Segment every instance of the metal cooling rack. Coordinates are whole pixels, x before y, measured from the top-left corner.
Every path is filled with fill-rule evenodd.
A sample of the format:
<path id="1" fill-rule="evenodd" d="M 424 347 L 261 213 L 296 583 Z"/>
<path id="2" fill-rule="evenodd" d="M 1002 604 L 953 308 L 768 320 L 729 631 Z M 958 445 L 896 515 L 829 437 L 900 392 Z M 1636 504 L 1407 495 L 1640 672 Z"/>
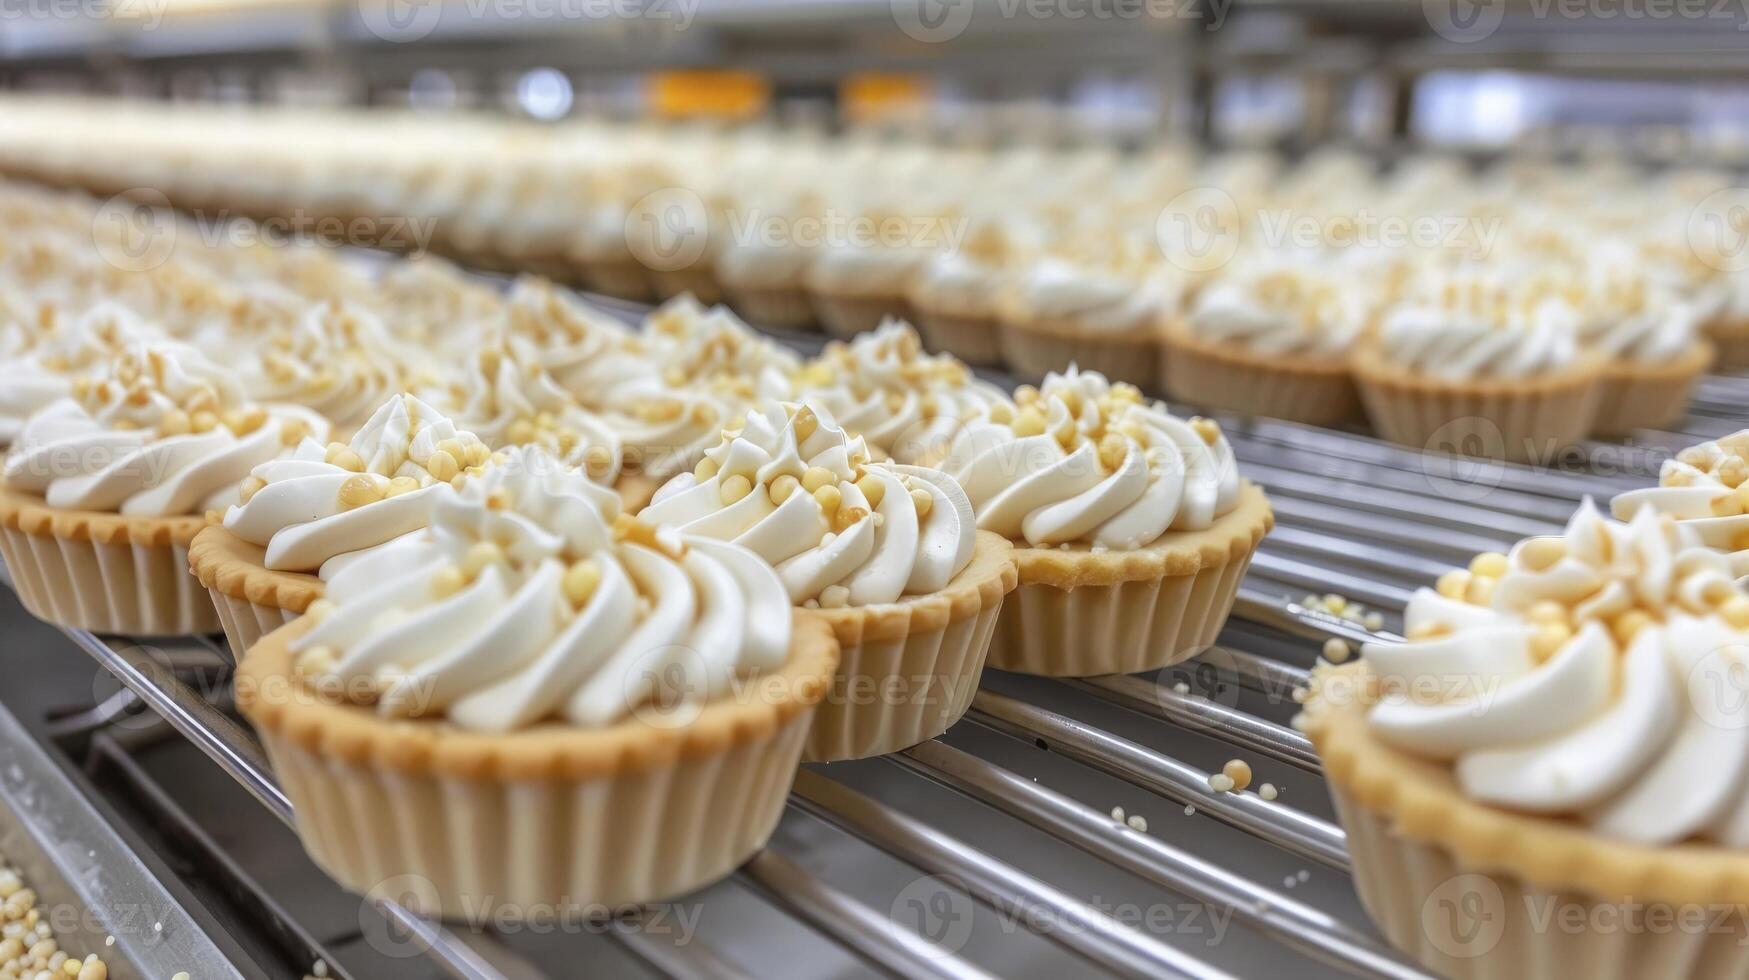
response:
<path id="1" fill-rule="evenodd" d="M 1222 419 L 1245 473 L 1268 490 L 1280 523 L 1258 552 L 1219 645 L 1192 661 L 1149 675 L 1058 681 L 989 671 L 966 719 L 943 737 L 886 758 L 803 768 L 772 845 L 727 880 L 686 898 L 582 932 L 551 937 L 426 922 L 389 903 L 379 903 L 397 938 L 422 952 L 419 969 L 471 980 L 571 975 L 584 963 L 616 963 L 628 972 L 681 977 L 885 975 L 950 978 L 1079 975 L 1420 977 L 1426 974 L 1382 943 L 1362 912 L 1347 875 L 1348 857 L 1308 741 L 1290 726 L 1293 696 L 1326 638 L 1396 640 L 1402 604 L 1412 589 L 1481 550 L 1502 549 L 1523 535 L 1556 531 L 1585 494 L 1601 498 L 1653 479 L 1659 461 L 1680 447 L 1749 425 L 1749 378 L 1710 377 L 1700 386 L 1692 417 L 1679 432 L 1641 433 L 1630 447 L 1593 443 L 1552 469 L 1456 463 L 1390 446 L 1363 435 L 1264 420 Z M 224 687 L 202 694 L 171 667 L 215 642 L 201 637 L 148 650 L 126 640 L 65 630 L 71 646 L 82 650 L 287 825 L 294 817 L 252 734 L 229 713 Z M 1386 618 L 1377 632 L 1307 604 L 1303 597 L 1331 592 L 1365 604 Z M 1214 794 L 1205 778 L 1234 756 L 1250 760 L 1256 776 L 1251 792 Z M 696 916 L 690 932 L 658 927 L 657 917 Z M 1148 820 L 1146 832 L 1112 818 L 1114 805 Z M 801 350 L 819 347 L 819 336 L 782 335 Z M 644 308 L 591 297 L 632 319 Z M 1273 803 L 1254 792 L 1265 781 L 1281 789 Z M 350 968 L 314 944 L 340 977 Z"/>

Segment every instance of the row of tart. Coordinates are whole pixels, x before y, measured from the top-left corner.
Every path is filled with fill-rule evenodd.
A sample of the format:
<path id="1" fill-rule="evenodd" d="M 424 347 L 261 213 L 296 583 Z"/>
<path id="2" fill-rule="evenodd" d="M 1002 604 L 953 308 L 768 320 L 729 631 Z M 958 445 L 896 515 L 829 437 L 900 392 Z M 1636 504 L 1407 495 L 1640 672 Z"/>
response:
<path id="1" fill-rule="evenodd" d="M 1036 378 L 1073 362 L 1198 405 L 1328 425 L 1369 420 L 1380 435 L 1411 446 L 1479 444 L 1510 459 L 1543 459 L 1575 440 L 1679 421 L 1694 380 L 1713 362 L 1741 364 L 1749 288 L 1705 219 L 1731 202 L 1729 174 L 1685 171 L 1648 176 L 1625 166 L 1510 160 L 1479 174 L 1450 159 L 1407 159 L 1385 173 L 1357 154 L 1318 152 L 1291 166 L 1259 154 L 1198 157 L 1173 146 L 1127 155 L 1106 147 L 973 149 L 757 129 L 725 133 L 581 123 L 538 132 L 478 119 L 441 127 L 419 117 L 252 113 L 217 118 L 201 111 L 96 105 L 90 131 L 61 128 L 10 165 L 45 177 L 54 170 L 101 191 L 146 187 L 184 206 L 287 218 L 339 217 L 377 228 L 408 219 L 426 223 L 427 238 L 401 247 L 434 248 L 517 268 L 548 267 L 610 294 L 724 299 L 762 326 L 822 325 L 841 335 L 872 329 L 888 315 L 912 318 L 930 346 Z M 35 134 L 25 102 L 16 133 Z"/>

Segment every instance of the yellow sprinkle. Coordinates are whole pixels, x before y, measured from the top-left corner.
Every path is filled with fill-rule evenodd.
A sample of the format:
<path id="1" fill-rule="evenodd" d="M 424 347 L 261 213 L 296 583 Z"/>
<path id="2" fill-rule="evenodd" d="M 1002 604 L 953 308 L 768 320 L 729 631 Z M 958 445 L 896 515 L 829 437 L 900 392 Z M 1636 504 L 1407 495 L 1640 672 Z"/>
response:
<path id="1" fill-rule="evenodd" d="M 1631 644 L 1640 631 L 1656 622 L 1651 615 L 1641 609 L 1630 609 L 1617 617 L 1611 625 L 1612 633 L 1620 644 L 1625 647 Z"/>
<path id="2" fill-rule="evenodd" d="M 402 476 L 393 478 L 389 483 L 386 490 L 386 497 L 394 497 L 420 489 L 418 481 L 411 477 Z"/>
<path id="3" fill-rule="evenodd" d="M 928 490 L 917 488 L 910 491 L 910 496 L 913 502 L 918 519 L 927 518 L 933 507 L 933 496 Z"/>
<path id="4" fill-rule="evenodd" d="M 1534 623 L 1549 623 L 1553 622 L 1564 623 L 1568 621 L 1568 609 L 1560 603 L 1552 600 L 1542 600 L 1533 604 L 1526 612 L 1526 619 Z"/>
<path id="5" fill-rule="evenodd" d="M 801 486 L 800 482 L 794 475 L 784 474 L 775 478 L 769 486 L 768 491 L 769 498 L 773 504 L 782 504 Z"/>
<path id="6" fill-rule="evenodd" d="M 1491 601 L 1492 595 L 1499 581 L 1496 577 L 1474 576 L 1470 581 L 1464 595 L 1464 601 L 1476 605 L 1486 605 Z"/>
<path id="7" fill-rule="evenodd" d="M 1565 556 L 1566 548 L 1563 541 L 1556 537 L 1542 537 L 1529 539 L 1517 551 L 1518 560 L 1529 571 L 1543 571 L 1552 566 Z"/>
<path id="8" fill-rule="evenodd" d="M 1573 629 L 1564 621 L 1541 622 L 1531 640 L 1530 647 L 1533 658 L 1540 663 L 1549 660 L 1572 639 Z"/>
<path id="9" fill-rule="evenodd" d="M 1331 638 L 1325 641 L 1322 652 L 1323 657 L 1331 663 L 1340 664 L 1346 662 L 1350 657 L 1352 652 L 1348 643 L 1340 638 Z"/>
<path id="10" fill-rule="evenodd" d="M 1453 569 L 1440 576 L 1436 583 L 1436 590 L 1439 595 L 1451 599 L 1462 599 L 1467 591 L 1471 580 L 1471 575 L 1468 571 L 1460 569 Z"/>
<path id="11" fill-rule="evenodd" d="M 1330 614 L 1339 616 L 1348 606 L 1348 600 L 1345 596 L 1334 593 L 1329 593 L 1322 598 L 1322 608 Z"/>
<path id="12" fill-rule="evenodd" d="M 1710 507 L 1712 515 L 1716 517 L 1730 517 L 1743 515 L 1745 511 L 1744 505 L 1734 493 L 1714 498 L 1711 502 Z"/>
<path id="13" fill-rule="evenodd" d="M 365 469 L 363 460 L 359 454 L 344 444 L 336 442 L 329 445 L 325 455 L 326 462 L 344 469 L 354 472 L 361 472 Z"/>
<path id="14" fill-rule="evenodd" d="M 1405 638 L 1410 641 L 1423 641 L 1435 639 L 1452 633 L 1451 626 L 1442 622 L 1427 622 L 1418 624 L 1408 630 Z"/>
<path id="15" fill-rule="evenodd" d="M 869 511 L 861 507 L 852 506 L 839 508 L 833 518 L 832 524 L 835 531 L 841 533 L 853 526 L 859 521 L 869 516 Z"/>
<path id="16" fill-rule="evenodd" d="M 204 433 L 209 432 L 218 427 L 220 421 L 216 413 L 209 411 L 200 411 L 192 414 L 190 421 L 190 429 L 196 433 Z"/>
<path id="17" fill-rule="evenodd" d="M 592 559 L 582 559 L 570 565 L 563 576 L 561 584 L 566 597 L 573 607 L 581 608 L 593 595 L 599 586 L 602 579 L 602 573 L 598 564 Z"/>
<path id="18" fill-rule="evenodd" d="M 873 474 L 869 474 L 856 481 L 855 485 L 863 494 L 871 508 L 878 508 L 883 499 L 886 490 L 885 483 L 881 478 Z"/>
<path id="19" fill-rule="evenodd" d="M 344 509 L 352 509 L 379 501 L 385 496 L 388 482 L 374 474 L 360 474 L 348 478 L 343 482 L 339 490 L 339 500 Z"/>
<path id="20" fill-rule="evenodd" d="M 1242 791 L 1248 787 L 1253 777 L 1252 769 L 1245 761 L 1238 759 L 1232 759 L 1223 766 L 1222 772 L 1231 782 L 1233 791 Z"/>
<path id="21" fill-rule="evenodd" d="M 831 471 L 823 467 L 815 466 L 808 468 L 801 479 L 801 483 L 804 489 L 811 493 L 816 493 L 821 489 L 829 486 L 836 489 L 837 478 Z"/>
<path id="22" fill-rule="evenodd" d="M 246 410 L 231 413 L 224 419 L 226 427 L 238 435 L 247 435 L 257 431 L 266 424 L 269 416 L 265 409 L 258 407 L 253 407 Z"/>
<path id="23" fill-rule="evenodd" d="M 1485 552 L 1474 557 L 1468 567 L 1472 575 L 1499 578 L 1506 574 L 1510 567 L 1506 556 L 1497 552 Z"/>
<path id="24" fill-rule="evenodd" d="M 506 429 L 505 438 L 511 443 L 517 445 L 524 445 L 534 442 L 538 436 L 538 430 L 531 420 L 524 418 L 519 418 L 511 423 Z"/>
<path id="25" fill-rule="evenodd" d="M 1013 399 L 1016 404 L 1022 406 L 1030 405 L 1038 400 L 1040 396 L 1038 389 L 1031 385 L 1022 385 L 1015 390 Z"/>
<path id="26" fill-rule="evenodd" d="M 1193 429 L 1206 444 L 1213 445 L 1219 440 L 1221 434 L 1218 424 L 1207 418 L 1198 417 L 1192 419 L 1190 423 Z"/>
<path id="27" fill-rule="evenodd" d="M 725 504 L 732 504 L 746 497 L 751 492 L 752 486 L 751 481 L 745 475 L 735 474 L 722 481 L 719 486 L 720 501 Z"/>
<path id="28" fill-rule="evenodd" d="M 1010 424 L 1011 429 L 1017 437 L 1027 437 L 1041 434 L 1046 431 L 1046 419 L 1037 409 L 1029 406 L 1021 410 Z"/>
<path id="29" fill-rule="evenodd" d="M 191 419 L 184 410 L 173 408 L 166 411 L 160 419 L 157 428 L 159 435 L 169 437 L 188 434 L 192 429 Z"/>
<path id="30" fill-rule="evenodd" d="M 257 476 L 249 476 L 242 481 L 239 487 L 240 503 L 247 503 L 262 489 L 267 485 L 267 481 Z"/>
<path id="31" fill-rule="evenodd" d="M 471 581 L 489 566 L 503 561 L 505 557 L 501 548 L 490 542 L 477 542 L 467 549 L 461 567 L 462 574 Z"/>
<path id="32" fill-rule="evenodd" d="M 436 450 L 427 459 L 425 467 L 435 480 L 442 482 L 449 482 L 462 472 L 459 461 L 448 452 L 441 450 Z"/>
<path id="33" fill-rule="evenodd" d="M 1107 472 L 1115 472 L 1122 464 L 1128 453 L 1128 442 L 1122 435 L 1108 432 L 1100 441 L 1098 445 L 1098 459 L 1103 469 Z"/>
<path id="34" fill-rule="evenodd" d="M 835 485 L 827 485 L 814 490 L 812 495 L 824 512 L 828 515 L 834 515 L 842 503 L 842 494 Z"/>
<path id="35" fill-rule="evenodd" d="M 1739 629 L 1749 629 L 1749 598 L 1740 595 L 1726 601 L 1719 609 L 1721 616 L 1732 626 Z"/>
<path id="36" fill-rule="evenodd" d="M 812 409 L 806 406 L 801 406 L 797 411 L 793 419 L 792 424 L 798 442 L 804 441 L 817 432 L 819 421 Z"/>
<path id="37" fill-rule="evenodd" d="M 716 475 L 719 469 L 718 461 L 706 456 L 699 461 L 694 470 L 694 476 L 701 481 L 707 480 Z"/>

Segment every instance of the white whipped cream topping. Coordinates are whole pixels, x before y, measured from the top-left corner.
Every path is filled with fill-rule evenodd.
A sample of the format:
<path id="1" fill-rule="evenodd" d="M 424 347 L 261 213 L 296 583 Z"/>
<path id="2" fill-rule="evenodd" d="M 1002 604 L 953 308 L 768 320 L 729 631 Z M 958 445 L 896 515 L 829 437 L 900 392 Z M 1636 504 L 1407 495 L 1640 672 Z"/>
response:
<path id="1" fill-rule="evenodd" d="M 1607 520 L 1587 500 L 1560 536 L 1526 539 L 1507 556 L 1482 556 L 1467 570 L 1447 574 L 1437 590 L 1418 590 L 1406 609 L 1407 642 L 1369 645 L 1363 650 L 1384 694 L 1367 717 L 1376 736 L 1407 751 L 1451 763 L 1463 794 L 1484 803 L 1532 813 L 1569 816 L 1612 838 L 1661 845 L 1701 836 L 1735 847 L 1749 842 L 1749 704 L 1739 700 L 1732 680 L 1749 666 L 1749 596 L 1736 586 L 1724 557 L 1699 545 L 1688 529 L 1646 510 L 1627 525 Z"/>
<path id="2" fill-rule="evenodd" d="M 1071 366 L 1067 374 L 1050 374 L 1037 392 L 1021 389 L 1018 405 L 1000 402 L 965 424 L 940 467 L 964 487 L 978 515 L 978 527 L 1039 547 L 1082 541 L 1094 547 L 1128 551 L 1149 544 L 1168 530 L 1204 529 L 1237 505 L 1240 482 L 1232 449 L 1212 421 L 1176 419 L 1160 404 L 1148 405 L 1135 388 Z"/>
<path id="3" fill-rule="evenodd" d="M 7 310 L 0 321 L 0 376 L 7 380 L 0 388 L 0 448 L 17 440 L 27 417 L 71 392 L 74 377 L 92 373 L 132 346 L 147 340 L 169 343 L 160 333 L 114 302 L 101 302 L 79 317 L 70 317 L 54 303 L 43 303 L 32 309 Z"/>
<path id="4" fill-rule="evenodd" d="M 1434 276 L 1386 313 L 1378 333 L 1383 355 L 1392 362 L 1427 375 L 1458 380 L 1480 377 L 1515 378 L 1557 371 L 1576 363 L 1580 355 L 1578 336 L 1581 315 L 1575 304 L 1560 296 L 1529 293 L 1491 276 Z"/>
<path id="5" fill-rule="evenodd" d="M 1699 338 L 1702 316 L 1699 306 L 1675 290 L 1633 270 L 1601 262 L 1592 269 L 1580 334 L 1581 343 L 1609 358 L 1645 364 L 1668 361 L 1691 351 Z"/>
<path id="6" fill-rule="evenodd" d="M 599 408 L 611 402 L 618 387 L 634 379 L 648 377 L 658 370 L 645 351 L 642 341 L 630 327 L 585 304 L 543 279 L 520 277 L 510 292 L 507 305 L 510 334 L 529 343 L 538 353 L 540 364 L 555 380 L 586 407 Z"/>
<path id="7" fill-rule="evenodd" d="M 1307 269 L 1271 268 L 1216 281 L 1199 293 L 1187 318 L 1188 328 L 1198 336 L 1211 341 L 1237 344 L 1262 354 L 1309 353 L 1323 355 L 1341 355 L 1351 347 L 1365 326 L 1366 311 L 1334 277 L 1321 275 Z"/>
<path id="8" fill-rule="evenodd" d="M 258 400 L 302 405 L 317 411 L 337 426 L 348 429 L 362 424 L 385 398 L 413 381 L 415 357 L 392 338 L 384 322 L 371 311 L 349 304 L 325 303 L 312 307 L 291 325 L 253 339 L 260 349 L 256 356 L 244 359 L 241 376 Z"/>
<path id="9" fill-rule="evenodd" d="M 465 730 L 504 732 L 555 719 L 587 728 L 612 725 L 648 701 L 661 681 L 684 673 L 677 694 L 699 701 L 724 696 L 737 679 L 781 666 L 790 645 L 791 602 L 773 570 L 748 550 L 725 542 L 657 534 L 647 525 L 619 517 L 617 497 L 578 472 L 567 470 L 543 450 L 509 449 L 506 461 L 438 503 L 429 530 L 361 555 L 330 580 L 332 603 L 312 610 L 315 626 L 293 643 L 298 669 L 318 685 L 330 682 L 350 694 L 364 687 L 377 712 L 387 717 L 442 719 Z"/>
<path id="10" fill-rule="evenodd" d="M 797 397 L 822 409 L 848 431 L 861 436 L 902 463 L 940 456 L 965 418 L 1008 399 L 999 388 L 975 378 L 964 364 L 948 355 L 928 356 L 916 332 L 902 322 L 890 319 L 875 330 L 862 334 L 848 343 L 833 342 L 797 375 Z"/>
<path id="11" fill-rule="evenodd" d="M 663 487 L 639 518 L 693 535 L 725 539 L 749 548 L 775 567 L 793 602 L 833 607 L 895 602 L 903 596 L 937 592 L 969 564 L 976 541 L 972 505 L 955 482 L 941 472 L 918 467 L 871 463 L 862 438 L 852 437 L 816 409 L 792 403 L 771 403 L 746 415 L 743 426 L 707 453 L 695 473 L 679 475 Z"/>
<path id="12" fill-rule="evenodd" d="M 540 444 L 569 466 L 582 466 L 596 480 L 610 485 L 621 470 L 622 450 L 619 439 L 608 424 L 583 407 L 539 366 L 539 358 L 530 347 L 509 334 L 487 339 L 468 360 L 466 371 L 443 389 L 427 393 L 440 411 L 454 418 L 458 426 L 472 432 L 492 446 Z"/>
<path id="13" fill-rule="evenodd" d="M 1148 329 L 1176 307 L 1180 292 L 1166 278 L 1156 277 L 1141 281 L 1129 276 L 1053 258 L 1036 262 L 1016 279 L 1010 299 L 1017 309 L 1042 320 L 1068 320 L 1089 331 L 1119 333 Z"/>
<path id="14" fill-rule="evenodd" d="M 1749 429 L 1686 449 L 1661 465 L 1659 486 L 1623 492 L 1611 501 L 1611 510 L 1616 519 L 1630 520 L 1643 510 L 1675 518 L 1699 538 L 1703 545 L 1729 554 L 1734 575 L 1749 576 L 1749 489 L 1742 489 L 1749 480 Z"/>
<path id="15" fill-rule="evenodd" d="M 345 447 L 336 442 L 327 446 L 306 438 L 290 456 L 257 465 L 241 486 L 240 502 L 227 509 L 223 525 L 235 536 L 266 549 L 264 563 L 267 569 L 327 573 L 326 563 L 337 556 L 378 545 L 427 526 L 438 497 L 453 492 L 452 483 L 490 463 L 488 448 L 481 440 L 412 395 L 397 395 L 382 405 Z M 441 451 L 447 459 L 433 459 Z"/>
<path id="16" fill-rule="evenodd" d="M 171 516 L 201 513 L 229 502 L 237 484 L 258 464 L 285 454 L 306 434 L 327 435 L 327 422 L 309 411 L 285 406 L 269 410 L 246 401 L 240 382 L 221 368 L 176 348 L 142 345 L 117 358 L 106 374 L 74 382 L 73 396 L 52 403 L 27 420 L 4 470 L 9 489 L 42 495 L 50 506 L 68 510 L 110 511 L 136 516 Z"/>

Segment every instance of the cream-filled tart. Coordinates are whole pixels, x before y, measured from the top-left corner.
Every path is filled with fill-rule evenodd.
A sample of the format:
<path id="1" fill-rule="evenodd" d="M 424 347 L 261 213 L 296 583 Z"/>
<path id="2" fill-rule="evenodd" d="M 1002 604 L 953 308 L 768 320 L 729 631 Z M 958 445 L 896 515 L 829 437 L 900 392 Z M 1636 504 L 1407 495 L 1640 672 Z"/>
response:
<path id="1" fill-rule="evenodd" d="M 872 461 L 864 443 L 806 404 L 771 402 L 747 414 L 697 466 L 666 484 L 639 517 L 654 524 L 742 544 L 774 566 L 792 602 L 831 624 L 841 647 L 841 664 L 832 689 L 820 708 L 803 757 L 816 761 L 858 758 L 895 751 L 938 735 L 962 716 L 977 685 L 1004 596 L 1016 583 L 1011 544 L 995 535 L 977 532 L 969 500 L 951 478 L 937 470 Z"/>
<path id="2" fill-rule="evenodd" d="M 1714 348 L 1702 333 L 1702 315 L 1697 303 L 1643 275 L 1628 274 L 1607 266 L 1594 271 L 1580 328 L 1581 343 L 1607 359 L 1593 432 L 1607 436 L 1622 436 L 1638 428 L 1663 429 L 1685 419 L 1692 388 L 1713 362 Z"/>
<path id="3" fill-rule="evenodd" d="M 1522 462 L 1545 462 L 1589 434 L 1598 409 L 1605 360 L 1579 344 L 1580 309 L 1572 293 L 1478 269 L 1426 271 L 1410 284 L 1402 298 L 1383 312 L 1376 334 L 1356 348 L 1352 364 L 1364 407 L 1374 429 L 1386 439 L 1424 451 L 1454 452 Z"/>
<path id="4" fill-rule="evenodd" d="M 324 584 L 345 557 L 425 528 L 438 499 L 480 472 L 493 460 L 487 444 L 417 397 L 403 393 L 387 400 L 346 444 L 305 439 L 289 456 L 257 465 L 238 486 L 236 496 L 217 522 L 197 534 L 190 548 L 190 565 L 197 579 L 208 589 L 234 655 L 240 656 L 262 636 L 300 614 L 324 594 Z"/>
<path id="5" fill-rule="evenodd" d="M 1613 516 L 1626 522 L 1643 510 L 1678 520 L 1706 546 L 1729 554 L 1734 575 L 1749 576 L 1749 462 L 1749 429 L 1686 449 L 1661 464 L 1658 486 L 1622 492 L 1610 502 Z"/>
<path id="6" fill-rule="evenodd" d="M 1114 384 L 1098 373 L 1070 369 L 971 418 L 957 434 L 940 468 L 960 484 L 974 506 L 978 525 L 1015 543 L 1020 586 L 1005 604 L 989 663 L 1004 669 L 1058 676 L 1087 676 L 1154 669 L 1188 659 L 1212 643 L 1232 606 L 1240 580 L 1259 542 L 1274 522 L 1263 492 L 1240 476 L 1229 443 L 1210 419 L 1178 419 L 1125 383 Z"/>
<path id="7" fill-rule="evenodd" d="M 28 417 L 72 393 L 75 378 L 100 370 L 135 343 L 152 340 L 168 343 L 168 339 L 122 307 L 112 303 L 99 303 L 76 317 L 54 302 L 30 304 L 20 300 L 4 311 L 5 320 L 0 322 L 0 375 L 8 380 L 0 390 L 0 449 L 16 441 Z"/>
<path id="8" fill-rule="evenodd" d="M 1162 383 L 1169 396 L 1201 407 L 1281 418 L 1330 427 L 1359 421 L 1362 410 L 1349 365 L 1350 351 L 1365 331 L 1369 310 L 1353 288 L 1345 289 L 1336 275 L 1309 262 L 1263 262 L 1256 268 L 1221 277 L 1200 290 L 1188 311 L 1166 325 Z"/>
<path id="9" fill-rule="evenodd" d="M 878 329 L 847 343 L 834 342 L 796 374 L 794 397 L 825 409 L 839 424 L 901 463 L 927 462 L 941 458 L 963 419 L 1008 398 L 1000 388 L 976 378 L 965 365 L 950 355 L 927 355 L 918 334 L 904 323 L 889 320 Z"/>
<path id="10" fill-rule="evenodd" d="M 824 624 L 793 615 L 778 574 L 746 548 L 710 539 L 663 533 L 618 513 L 618 497 L 538 449 L 512 449 L 504 463 L 440 502 L 424 540 L 374 551 L 344 570 L 329 604 L 266 637 L 246 655 L 237 676 L 238 704 L 255 726 L 299 817 L 298 834 L 314 859 L 341 884 L 362 894 L 395 875 L 420 878 L 419 912 L 459 917 L 488 903 L 506 914 L 566 901 L 607 907 L 662 900 L 700 887 L 726 874 L 763 845 L 780 815 L 812 716 L 837 663 L 835 642 Z"/>
<path id="11" fill-rule="evenodd" d="M 233 499 L 237 486 L 258 464 L 290 454 L 304 437 L 326 438 L 327 422 L 309 410 L 288 406 L 269 408 L 249 402 L 240 379 L 185 350 L 142 344 L 117 357 L 102 373 L 75 380 L 71 395 L 38 411 L 26 423 L 6 463 L 0 494 L 0 547 L 26 609 L 54 623 L 106 632 L 164 635 L 215 631 L 219 624 L 211 602 L 188 570 L 188 546 L 205 522 L 203 514 Z"/>
<path id="12" fill-rule="evenodd" d="M 1413 595 L 1406 612 L 1406 642 L 1367 644 L 1360 662 L 1316 670 L 1300 723 L 1318 748 L 1350 843 L 1357 888 L 1374 921 L 1394 944 L 1436 974 L 1464 978 L 1500 978 L 1570 970 L 1605 979 L 1654 975 L 1735 976 L 1745 968 L 1744 928 L 1736 915 L 1704 917 L 1699 928 L 1643 929 L 1627 925 L 1627 910 L 1659 909 L 1682 917 L 1740 908 L 1749 836 L 1749 714 L 1731 679 L 1749 668 L 1749 602 L 1722 554 L 1702 546 L 1690 527 L 1645 509 L 1626 525 L 1606 519 L 1587 500 L 1561 535 L 1526 539 L 1505 555 L 1487 554 Z M 1449 902 L 1462 917 L 1414 913 Z M 1548 928 L 1549 908 L 1573 926 Z"/>
<path id="13" fill-rule="evenodd" d="M 1182 300 L 1183 282 L 1172 270 L 1157 266 L 1147 269 L 1094 257 L 1053 256 L 1036 261 L 1012 278 L 1000 304 L 1000 342 L 1005 362 L 1014 371 L 1035 379 L 1075 364 L 1118 381 L 1151 387 L 1157 380 L 1161 346 L 1160 328 Z"/>

